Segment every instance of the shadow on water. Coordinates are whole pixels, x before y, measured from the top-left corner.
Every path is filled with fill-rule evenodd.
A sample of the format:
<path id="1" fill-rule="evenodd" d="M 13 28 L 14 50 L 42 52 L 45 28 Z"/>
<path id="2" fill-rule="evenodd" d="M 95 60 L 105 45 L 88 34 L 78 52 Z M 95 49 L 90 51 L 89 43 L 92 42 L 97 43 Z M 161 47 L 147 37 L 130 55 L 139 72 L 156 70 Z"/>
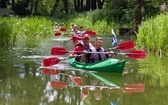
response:
<path id="1" fill-rule="evenodd" d="M 41 65 L 42 59 L 50 55 L 50 49 L 54 46 L 61 46 L 66 48 L 72 50 L 73 46 L 71 41 L 54 41 L 50 39 L 45 39 L 39 43 L 34 47 L 30 47 L 22 46 L 22 44 L 18 44 L 17 46 L 13 47 L 0 48 L 0 101 L 2 105 L 29 105 L 61 105 L 104 105 L 153 105 L 157 104 L 162 105 L 167 105 L 167 81 L 167 73 L 168 61 L 166 57 L 159 58 L 152 54 L 148 54 L 147 58 L 143 60 L 131 59 L 126 56 L 113 56 L 120 59 L 125 59 L 127 63 L 126 64 L 123 75 L 118 76 L 113 74 L 101 73 L 94 73 L 90 74 L 85 71 L 75 69 L 70 66 L 69 65 L 67 60 L 62 60 L 59 64 L 55 65 L 59 72 L 47 71 L 42 70 L 44 69 L 38 69 Z M 111 39 L 106 38 L 105 42 L 104 47 L 107 48 L 111 47 Z M 69 54 L 62 56 L 56 56 L 64 58 Z M 113 75 L 118 77 L 118 79 L 111 76 Z M 58 85 L 61 84 L 61 86 Z"/>

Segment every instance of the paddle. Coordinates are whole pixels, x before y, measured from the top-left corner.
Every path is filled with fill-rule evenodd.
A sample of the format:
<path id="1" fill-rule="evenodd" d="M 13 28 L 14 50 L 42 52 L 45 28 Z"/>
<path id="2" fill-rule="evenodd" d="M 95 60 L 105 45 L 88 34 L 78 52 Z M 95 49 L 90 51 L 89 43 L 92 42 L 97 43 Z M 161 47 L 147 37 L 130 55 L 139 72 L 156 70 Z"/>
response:
<path id="1" fill-rule="evenodd" d="M 122 50 L 126 50 L 134 48 L 134 43 L 131 39 L 130 41 L 126 41 L 119 44 L 115 47 L 111 48 L 106 49 L 108 50 L 112 50 L 117 49 Z"/>
<path id="2" fill-rule="evenodd" d="M 59 32 L 55 32 L 55 36 L 60 36 L 62 34 Z"/>
<path id="3" fill-rule="evenodd" d="M 66 88 L 67 87 L 67 83 L 60 81 L 56 81 L 52 80 L 51 82 L 50 80 L 51 87 L 58 89 Z"/>
<path id="4" fill-rule="evenodd" d="M 131 93 L 136 92 L 136 93 L 145 92 L 145 85 L 141 83 L 135 84 L 130 84 L 124 83 L 125 87 L 124 89 L 120 89 L 120 91 L 131 94 Z"/>
<path id="5" fill-rule="evenodd" d="M 44 67 L 51 66 L 60 62 L 60 59 L 55 57 L 47 57 L 49 58 L 44 58 L 43 61 L 43 65 Z"/>
<path id="6" fill-rule="evenodd" d="M 131 58 L 140 59 L 144 59 L 146 56 L 146 52 L 144 51 L 138 50 L 134 50 L 132 51 L 131 51 L 127 53 L 116 53 L 116 52 L 113 54 L 117 54 L 126 55 Z M 66 60 L 64 59 L 60 59 L 56 57 L 49 57 L 51 58 L 47 58 L 43 59 L 43 66 L 48 67 L 46 66 L 51 66 L 55 64 L 57 64 L 62 60 Z M 69 52 L 63 50 L 65 50 L 64 48 L 62 51 L 62 48 L 60 53 L 60 50 L 57 46 L 57 50 L 55 54 L 55 52 L 52 52 L 53 55 L 59 55 L 57 54 L 62 55 Z M 101 52 L 104 53 L 108 53 L 106 52 Z M 68 57 L 67 59 L 69 59 Z"/>
<path id="7" fill-rule="evenodd" d="M 61 27 L 60 30 L 61 31 L 66 31 L 66 28 Z"/>
<path id="8" fill-rule="evenodd" d="M 60 89 L 65 88 L 69 86 L 69 87 L 73 87 L 86 88 L 93 88 L 91 89 L 95 88 L 99 88 L 104 89 L 102 88 L 116 89 L 120 89 L 120 87 L 112 86 L 99 86 L 93 85 L 95 86 L 89 85 L 83 85 L 85 86 L 79 85 L 69 85 L 65 82 L 61 81 L 50 80 L 52 81 L 50 81 L 51 87 L 58 89 Z"/>
<path id="9" fill-rule="evenodd" d="M 82 81 L 80 77 L 67 74 L 63 73 L 60 73 L 62 72 L 58 69 L 50 68 L 43 68 L 42 70 L 43 74 L 52 75 L 64 75 L 69 76 L 72 81 L 75 85 L 81 85 L 82 83 Z"/>
<path id="10" fill-rule="evenodd" d="M 134 48 L 134 42 L 132 41 L 125 41 L 127 42 L 123 42 L 121 43 L 117 46 L 113 48 L 108 48 L 107 50 L 117 49 L 122 50 L 126 50 Z M 73 51 L 68 51 L 64 48 L 58 47 L 53 47 L 51 50 L 51 55 L 64 55 L 64 53 L 67 54 L 65 53 L 71 52 Z"/>
<path id="11" fill-rule="evenodd" d="M 55 57 L 46 57 L 48 58 L 44 58 L 42 62 L 43 62 L 43 66 L 46 67 L 51 66 L 57 64 L 62 60 L 67 60 L 71 58 L 67 57 L 69 58 L 62 58 L 62 59 Z M 81 56 L 83 55 L 78 55 Z"/>
<path id="12" fill-rule="evenodd" d="M 95 36 L 96 34 L 96 32 L 91 30 L 87 30 L 86 29 L 85 34 L 89 34 L 89 36 Z"/>
<path id="13" fill-rule="evenodd" d="M 138 58 L 136 59 L 140 58 L 138 59 L 144 59 L 146 55 L 146 52 L 141 50 L 134 50 L 132 51 L 131 51 L 127 53 L 122 53 L 114 52 L 114 54 L 117 54 L 126 55 L 131 58 Z M 71 52 L 75 52 L 73 51 L 68 51 L 67 49 L 60 47 L 53 47 L 51 50 L 51 55 L 63 55 Z M 103 53 L 107 54 L 110 52 L 87 52 L 90 53 Z M 82 52 L 80 51 L 75 51 L 78 52 Z"/>
<path id="14" fill-rule="evenodd" d="M 60 89 L 65 88 L 69 86 L 70 87 L 78 87 L 82 89 L 83 88 L 89 88 L 89 89 L 93 88 L 91 89 L 96 88 L 100 88 L 102 91 L 103 88 L 114 89 L 120 89 L 120 91 L 126 93 L 130 94 L 134 92 L 137 93 L 144 92 L 145 90 L 145 88 L 143 84 L 142 85 L 141 87 L 129 87 L 128 89 L 127 85 L 125 88 L 121 88 L 117 86 L 98 86 L 84 85 L 86 86 L 78 85 L 69 85 L 65 82 L 61 81 L 56 81 L 52 80 L 50 81 L 51 87 L 58 89 Z M 139 85 L 138 83 L 137 85 Z"/>

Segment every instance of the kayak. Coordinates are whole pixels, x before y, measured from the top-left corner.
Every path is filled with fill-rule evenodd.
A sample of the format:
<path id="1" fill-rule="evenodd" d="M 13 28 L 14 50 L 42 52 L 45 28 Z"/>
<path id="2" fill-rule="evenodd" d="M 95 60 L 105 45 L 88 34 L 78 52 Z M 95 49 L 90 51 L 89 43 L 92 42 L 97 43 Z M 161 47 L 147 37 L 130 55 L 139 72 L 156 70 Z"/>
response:
<path id="1" fill-rule="evenodd" d="M 79 62 L 74 59 L 76 58 L 70 58 L 69 60 L 69 64 L 74 67 L 77 68 L 87 70 L 93 71 L 104 72 L 108 72 L 121 73 L 123 72 L 125 64 L 125 60 L 114 59 L 110 58 L 103 60 L 93 63 L 89 63 Z"/>
<path id="2" fill-rule="evenodd" d="M 112 86 L 118 88 L 124 88 L 125 87 L 124 84 L 124 80 L 122 74 L 116 73 L 102 72 L 98 72 L 94 73 L 92 72 L 88 72 L 87 74 L 92 77 L 104 83 L 109 86 Z"/>

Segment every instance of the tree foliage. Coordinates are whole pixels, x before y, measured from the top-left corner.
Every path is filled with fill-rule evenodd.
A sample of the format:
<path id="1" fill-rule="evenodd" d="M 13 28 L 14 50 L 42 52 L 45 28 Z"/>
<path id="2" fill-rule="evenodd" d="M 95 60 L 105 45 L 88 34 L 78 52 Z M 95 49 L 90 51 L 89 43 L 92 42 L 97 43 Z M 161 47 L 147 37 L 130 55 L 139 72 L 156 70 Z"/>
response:
<path id="1" fill-rule="evenodd" d="M 154 16 L 160 12 L 159 9 L 160 4 L 167 3 L 167 0 L 6 0 L 0 0 L 0 7 L 6 7 L 10 8 L 14 11 L 16 15 L 23 16 L 38 15 L 49 16 L 53 16 L 60 19 L 65 18 L 63 17 L 68 18 L 69 14 L 73 14 L 82 13 L 86 11 L 90 12 L 91 11 L 97 11 L 92 15 L 94 19 L 100 20 L 104 19 L 108 22 L 112 20 L 118 23 L 129 24 L 131 23 L 136 29 L 140 25 L 142 20 L 148 17 Z"/>

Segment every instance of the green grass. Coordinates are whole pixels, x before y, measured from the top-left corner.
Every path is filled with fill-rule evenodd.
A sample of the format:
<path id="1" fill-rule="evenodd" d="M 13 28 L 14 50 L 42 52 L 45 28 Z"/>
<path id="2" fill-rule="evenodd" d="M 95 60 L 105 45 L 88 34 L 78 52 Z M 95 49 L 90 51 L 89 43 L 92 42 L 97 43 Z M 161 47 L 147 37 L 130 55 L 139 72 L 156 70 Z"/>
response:
<path id="1" fill-rule="evenodd" d="M 26 41 L 26 43 L 30 43 L 34 41 L 36 41 L 42 37 L 47 37 L 51 36 L 53 32 L 52 27 L 52 23 L 49 19 L 42 17 L 32 17 L 28 18 L 10 17 L 0 17 L 0 37 L 1 35 L 0 40 L 1 41 L 0 44 L 3 45 L 13 45 L 19 40 L 17 39 L 22 39 Z"/>
<path id="2" fill-rule="evenodd" d="M 136 43 L 137 47 L 140 47 L 149 51 L 156 52 L 156 53 L 161 52 L 166 53 L 168 50 L 168 20 L 167 22 L 168 18 L 168 13 L 163 13 L 165 14 L 161 14 L 156 17 L 153 17 L 149 19 L 142 23 L 142 24 L 139 29 L 139 32 L 137 36 L 138 38 L 137 37 L 137 41 Z"/>
<path id="3" fill-rule="evenodd" d="M 83 26 L 85 30 L 91 30 L 96 31 L 96 35 L 99 36 L 111 36 L 111 28 L 113 28 L 118 35 L 119 30 L 118 30 L 121 25 L 114 19 L 112 15 L 110 10 L 105 10 L 99 11 L 101 10 L 96 10 L 92 12 L 86 12 L 69 14 L 65 14 L 65 13 L 58 15 L 55 17 L 30 17 L 23 18 L 15 17 L 0 17 L 0 32 L 2 33 L 0 39 L 0 45 L 14 45 L 18 40 L 22 39 L 28 43 L 32 43 L 43 37 L 48 37 L 53 35 L 53 32 L 52 27 L 54 23 L 55 22 L 56 22 L 60 23 L 62 27 L 67 27 L 65 28 L 70 29 L 70 25 L 75 24 L 79 26 Z M 5 23 L 5 27 L 4 25 Z"/>
<path id="4" fill-rule="evenodd" d="M 111 28 L 114 28 L 116 30 L 118 29 L 119 25 L 112 22 L 111 23 L 107 23 L 107 21 L 103 20 L 99 20 L 95 22 L 93 22 L 92 18 L 87 16 L 88 17 L 82 16 L 80 17 L 79 17 L 69 20 L 68 25 L 69 26 L 73 24 L 76 24 L 78 26 L 83 26 L 85 30 L 91 30 L 96 31 L 98 37 L 99 36 L 111 36 Z"/>

